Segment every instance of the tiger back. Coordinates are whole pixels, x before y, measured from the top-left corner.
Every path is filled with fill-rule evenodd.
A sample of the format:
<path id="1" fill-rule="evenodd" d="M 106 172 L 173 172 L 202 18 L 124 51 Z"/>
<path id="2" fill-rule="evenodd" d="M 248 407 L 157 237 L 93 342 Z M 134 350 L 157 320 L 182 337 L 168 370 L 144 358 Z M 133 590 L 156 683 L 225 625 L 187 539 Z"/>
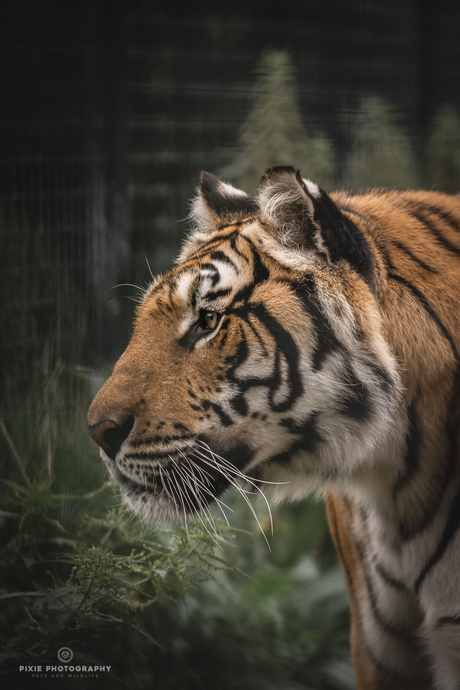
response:
<path id="1" fill-rule="evenodd" d="M 128 505 L 140 518 L 153 519 L 206 512 L 227 488 L 247 481 L 277 499 L 297 500 L 314 491 L 325 495 L 330 526 L 347 584 L 351 608 L 351 643 L 358 689 L 454 689 L 460 685 L 460 476 L 458 440 L 460 357 L 460 199 L 433 192 L 375 190 L 329 195 L 288 166 L 276 166 L 263 175 L 257 200 L 204 172 L 194 208 L 195 229 L 185 243 L 176 267 L 151 285 L 138 309 L 131 341 L 89 409 L 87 426 Z"/>

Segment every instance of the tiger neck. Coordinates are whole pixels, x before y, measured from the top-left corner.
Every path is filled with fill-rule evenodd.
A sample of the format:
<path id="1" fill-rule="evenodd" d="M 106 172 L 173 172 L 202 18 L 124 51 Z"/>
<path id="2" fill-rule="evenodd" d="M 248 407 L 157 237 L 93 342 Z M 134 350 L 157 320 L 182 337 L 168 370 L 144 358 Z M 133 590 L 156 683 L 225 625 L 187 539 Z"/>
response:
<path id="1" fill-rule="evenodd" d="M 391 474 L 383 472 L 372 475 L 364 484 L 360 493 L 359 503 L 372 519 L 377 536 L 398 550 L 440 530 L 446 523 L 456 501 L 460 501 L 459 432 L 458 416 L 452 402 L 452 393 L 449 389 L 449 394 L 442 398 L 419 394 L 409 405 L 405 427 L 404 441 L 398 449 L 390 451 L 396 454 L 396 463 L 392 462 L 395 471 Z"/>

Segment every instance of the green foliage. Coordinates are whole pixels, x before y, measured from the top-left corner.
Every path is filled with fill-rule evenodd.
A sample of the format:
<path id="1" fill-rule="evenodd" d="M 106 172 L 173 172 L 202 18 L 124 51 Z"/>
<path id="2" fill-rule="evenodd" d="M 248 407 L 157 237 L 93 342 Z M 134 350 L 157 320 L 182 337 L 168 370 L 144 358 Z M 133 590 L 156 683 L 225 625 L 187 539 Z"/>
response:
<path id="1" fill-rule="evenodd" d="M 429 133 L 426 152 L 426 172 L 425 187 L 457 195 L 460 191 L 460 115 L 453 106 L 446 105 L 439 108 L 434 118 Z"/>
<path id="2" fill-rule="evenodd" d="M 117 624 L 132 625 L 126 615 L 131 611 L 143 610 L 163 597 L 183 597 L 186 590 L 207 579 L 213 571 L 224 568 L 223 562 L 214 555 L 215 540 L 205 531 L 196 527 L 189 529 L 187 534 L 178 532 L 161 535 L 164 542 L 145 539 L 145 530 L 137 523 L 126 527 L 126 515 L 119 509 L 108 511 L 104 517 L 83 514 L 78 524 L 67 530 L 54 516 L 62 501 L 78 501 L 87 505 L 110 485 L 85 496 L 62 496 L 51 493 L 43 484 L 36 487 L 25 487 L 10 481 L 5 481 L 12 491 L 11 510 L 1 512 L 2 541 L 6 544 L 0 558 L 3 588 L 0 598 L 4 607 L 3 616 L 17 618 L 13 634 L 3 641 L 3 655 L 15 664 L 39 662 L 50 658 L 62 644 L 62 639 L 70 644 L 89 631 L 94 632 Z M 152 643 L 154 639 L 139 627 L 134 627 Z M 216 538 L 225 541 L 219 532 Z"/>
<path id="3" fill-rule="evenodd" d="M 372 186 L 383 187 L 394 187 L 403 189 L 418 186 L 416 162 L 409 138 L 402 130 L 398 124 L 398 117 L 396 111 L 386 102 L 382 99 L 377 97 L 371 97 L 364 100 L 355 118 L 351 124 L 354 131 L 351 144 L 351 150 L 342 183 L 344 188 L 363 188 Z"/>
<path id="4" fill-rule="evenodd" d="M 268 550 L 261 534 L 236 533 L 235 545 L 226 547 L 226 558 L 233 566 L 219 575 L 220 584 L 225 586 L 224 591 L 213 582 L 209 582 L 193 592 L 189 592 L 179 615 L 175 617 L 182 658 L 200 670 L 203 685 L 192 684 L 185 687 L 262 688 L 291 689 L 310 688 L 355 688 L 348 650 L 348 603 L 341 574 L 335 560 L 331 564 L 329 536 L 322 529 L 315 534 L 315 529 L 304 531 L 302 527 L 315 513 L 324 527 L 324 505 L 308 501 L 300 505 L 279 507 L 274 516 L 275 534 L 269 538 L 272 551 Z M 249 526 L 236 495 L 227 497 L 234 514 L 231 523 Z M 296 548 L 279 554 L 278 545 L 291 539 L 297 542 Z M 208 651 L 204 667 L 196 662 L 202 649 Z M 307 543 L 314 549 L 309 553 L 304 550 Z M 261 517 L 263 527 L 269 523 Z"/>
<path id="5" fill-rule="evenodd" d="M 334 163 L 334 156 L 332 144 L 329 138 L 319 133 L 307 133 L 304 126 L 300 109 L 296 76 L 290 59 L 286 51 L 268 51 L 261 59 L 255 71 L 257 79 L 254 88 L 253 105 L 239 133 L 239 141 L 234 163 L 223 170 L 223 176 L 228 177 L 250 193 L 255 193 L 262 173 L 271 166 L 281 164 L 292 165 L 301 171 L 303 176 L 309 177 L 328 190 L 333 185 Z"/>

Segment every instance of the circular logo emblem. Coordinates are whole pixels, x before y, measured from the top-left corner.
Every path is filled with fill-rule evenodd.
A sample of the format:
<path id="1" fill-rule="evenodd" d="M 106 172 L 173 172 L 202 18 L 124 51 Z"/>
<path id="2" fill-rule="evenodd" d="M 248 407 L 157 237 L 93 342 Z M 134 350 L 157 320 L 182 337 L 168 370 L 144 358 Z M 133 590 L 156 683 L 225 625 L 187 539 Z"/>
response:
<path id="1" fill-rule="evenodd" d="M 69 663 L 73 658 L 73 653 L 71 649 L 67 647 L 61 647 L 57 653 L 57 655 L 58 659 L 63 663 Z"/>

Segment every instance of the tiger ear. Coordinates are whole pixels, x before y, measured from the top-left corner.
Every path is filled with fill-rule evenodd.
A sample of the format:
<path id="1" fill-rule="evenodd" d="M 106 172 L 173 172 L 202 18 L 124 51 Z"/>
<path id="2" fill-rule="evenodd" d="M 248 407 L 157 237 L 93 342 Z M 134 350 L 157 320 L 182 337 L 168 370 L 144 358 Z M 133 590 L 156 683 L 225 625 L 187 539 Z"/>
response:
<path id="1" fill-rule="evenodd" d="M 199 192 L 193 204 L 192 216 L 201 230 L 209 230 L 218 226 L 235 222 L 259 212 L 259 206 L 256 200 L 243 191 L 223 182 L 212 174 L 203 171 L 201 174 Z"/>
<path id="2" fill-rule="evenodd" d="M 367 282 L 371 283 L 374 269 L 374 259 L 368 242 L 355 224 L 345 215 L 325 192 L 316 184 L 301 177 L 300 172 L 289 166 L 275 166 L 266 171 L 261 180 L 258 198 L 262 220 L 267 222 L 276 232 L 279 240 L 285 247 L 300 250 L 310 250 L 322 255 L 330 262 L 336 262 L 345 259 L 364 277 Z"/>

